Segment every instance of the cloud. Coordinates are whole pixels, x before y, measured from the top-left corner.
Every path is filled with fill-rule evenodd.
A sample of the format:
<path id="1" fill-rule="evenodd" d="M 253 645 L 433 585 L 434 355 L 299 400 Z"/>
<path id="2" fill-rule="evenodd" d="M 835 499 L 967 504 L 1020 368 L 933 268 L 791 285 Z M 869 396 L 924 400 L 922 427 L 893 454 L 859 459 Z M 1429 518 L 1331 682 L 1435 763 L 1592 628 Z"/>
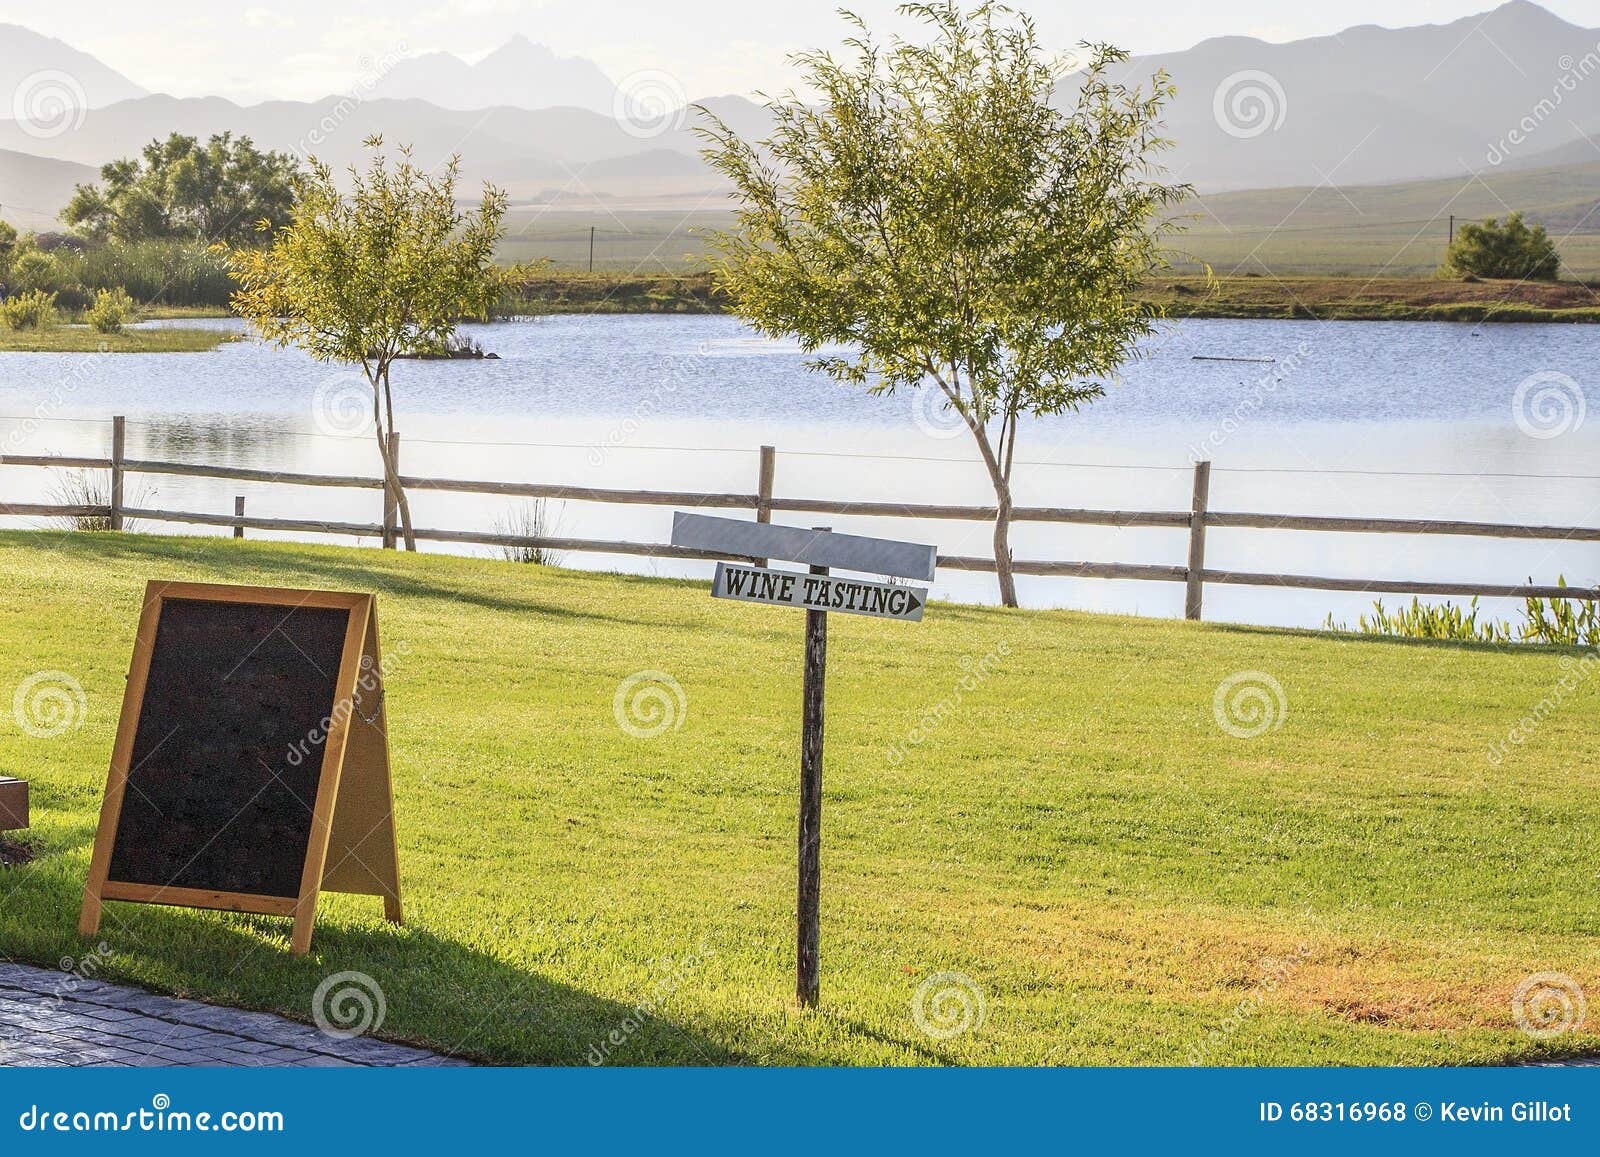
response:
<path id="1" fill-rule="evenodd" d="M 296 27 L 296 21 L 292 16 L 275 10 L 257 7 L 252 7 L 244 10 L 242 17 L 247 27 L 254 29 L 290 29 Z"/>

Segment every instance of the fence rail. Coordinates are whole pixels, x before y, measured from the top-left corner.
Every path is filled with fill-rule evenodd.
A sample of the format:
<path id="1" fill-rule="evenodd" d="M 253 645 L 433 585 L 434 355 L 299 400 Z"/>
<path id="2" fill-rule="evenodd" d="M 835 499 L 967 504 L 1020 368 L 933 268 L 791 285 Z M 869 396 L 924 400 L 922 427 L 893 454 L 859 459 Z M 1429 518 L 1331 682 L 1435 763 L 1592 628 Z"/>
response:
<path id="1" fill-rule="evenodd" d="M 1185 617 L 1200 619 L 1205 584 L 1410 595 L 1600 599 L 1600 589 L 1547 585 L 1376 579 L 1220 570 L 1205 567 L 1206 534 L 1209 529 L 1249 529 L 1325 533 L 1438 535 L 1600 543 L 1600 527 L 1571 527 L 1446 520 L 1347 517 L 1216 511 L 1210 509 L 1210 462 L 1194 465 L 1193 497 L 1188 511 L 1136 511 L 1020 506 L 1012 511 L 1013 521 L 1184 530 L 1188 538 L 1187 565 L 1016 559 L 1012 568 L 1019 575 L 1185 583 Z M 384 493 L 382 522 L 366 523 L 246 516 L 244 497 L 235 497 L 233 514 L 138 508 L 124 505 L 125 474 L 162 474 L 280 485 L 387 490 L 382 479 L 128 458 L 125 453 L 125 422 L 113 418 L 111 458 L 0 454 L 0 466 L 109 470 L 111 500 L 105 505 L 0 502 L 0 516 L 96 518 L 119 530 L 129 520 L 226 527 L 242 538 L 246 529 L 379 539 L 392 548 L 398 535 L 392 498 Z M 405 489 L 603 503 L 752 511 L 764 523 L 775 512 L 989 522 L 997 515 L 994 506 L 832 500 L 774 496 L 776 450 L 760 447 L 757 487 L 753 492 L 657 491 L 401 476 Z M 721 556 L 668 544 L 426 528 L 416 528 L 413 535 L 419 541 L 710 561 Z M 993 573 L 997 566 L 992 558 L 941 554 L 937 565 L 947 570 Z"/>

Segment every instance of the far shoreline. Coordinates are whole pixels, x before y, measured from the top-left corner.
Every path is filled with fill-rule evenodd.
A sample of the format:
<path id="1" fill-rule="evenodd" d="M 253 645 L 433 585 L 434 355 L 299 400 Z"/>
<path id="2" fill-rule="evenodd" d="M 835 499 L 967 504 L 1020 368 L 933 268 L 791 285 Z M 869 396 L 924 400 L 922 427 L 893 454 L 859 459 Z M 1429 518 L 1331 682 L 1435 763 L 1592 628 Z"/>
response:
<path id="1" fill-rule="evenodd" d="M 1600 324 L 1600 290 L 1579 282 L 1548 283 L 1430 279 L 1246 275 L 1208 279 L 1197 275 L 1168 276 L 1150 281 L 1140 293 L 1141 300 L 1172 318 L 1263 320 L 1497 322 L 1572 324 Z M 552 271 L 527 278 L 518 297 L 504 309 L 504 316 L 556 316 L 578 314 L 726 314 L 729 309 L 707 273 L 669 274 Z M 224 307 L 153 307 L 140 312 L 149 321 L 233 317 Z"/>

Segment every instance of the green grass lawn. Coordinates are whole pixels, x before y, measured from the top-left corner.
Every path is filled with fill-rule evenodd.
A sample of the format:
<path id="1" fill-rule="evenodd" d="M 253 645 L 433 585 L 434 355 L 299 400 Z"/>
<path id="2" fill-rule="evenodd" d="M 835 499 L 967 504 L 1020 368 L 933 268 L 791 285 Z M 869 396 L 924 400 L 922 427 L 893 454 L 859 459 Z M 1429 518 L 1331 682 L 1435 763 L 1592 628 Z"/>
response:
<path id="1" fill-rule="evenodd" d="M 0 871 L 0 955 L 50 965 L 88 950 L 74 930 L 143 584 L 150 577 L 378 591 L 386 651 L 397 658 L 388 684 L 406 926 L 385 925 L 375 899 L 325 895 L 310 957 L 289 956 L 289 921 L 107 902 L 101 977 L 308 1018 L 317 983 L 338 970 L 366 972 L 384 989 L 387 1035 L 502 1062 L 581 1064 L 614 1032 L 610 1063 L 1133 1064 L 1226 1064 L 1499 1062 L 1597 1049 L 1594 1009 L 1584 1030 L 1540 1043 L 1513 1025 L 1512 992 L 1531 973 L 1567 973 L 1600 1003 L 1600 825 L 1596 825 L 1595 682 L 1569 653 L 1424 644 L 1060 612 L 1019 612 L 936 604 L 919 625 L 833 617 L 823 853 L 823 1008 L 806 1014 L 791 1005 L 801 615 L 710 599 L 703 584 L 349 548 L 43 531 L 0 533 L 0 704 L 33 672 L 65 671 L 86 693 L 83 726 L 52 738 L 31 737 L 0 712 L 0 771 L 33 780 L 37 860 Z M 1225 734 L 1212 714 L 1218 683 L 1241 670 L 1270 673 L 1287 698 L 1280 726 L 1252 739 Z M 624 734 L 612 712 L 619 682 L 645 669 L 671 674 L 687 698 L 679 726 L 651 739 Z M 982 1022 L 947 1040 L 921 1031 L 911 1009 L 920 984 L 939 973 L 963 973 L 983 999 Z M 1543 700 L 1556 706 L 1497 766 L 1486 753 Z"/>
<path id="2" fill-rule="evenodd" d="M 0 326 L 0 352 L 92 353 L 97 352 L 160 353 L 205 352 L 237 339 L 237 335 L 223 330 L 178 327 L 149 329 L 130 328 L 116 334 L 102 334 L 86 326 L 68 325 L 38 330 L 15 330 Z"/>

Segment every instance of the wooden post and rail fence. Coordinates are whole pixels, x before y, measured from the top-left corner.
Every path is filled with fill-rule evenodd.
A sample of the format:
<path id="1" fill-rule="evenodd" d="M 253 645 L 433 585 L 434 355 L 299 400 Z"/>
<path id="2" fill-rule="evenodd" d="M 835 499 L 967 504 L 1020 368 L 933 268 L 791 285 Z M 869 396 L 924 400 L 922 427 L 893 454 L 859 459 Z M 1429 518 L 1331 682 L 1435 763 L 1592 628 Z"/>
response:
<path id="1" fill-rule="evenodd" d="M 102 505 L 0 502 L 0 516 L 99 518 L 115 530 L 134 520 L 232 528 L 234 538 L 242 538 L 247 529 L 377 539 L 392 549 L 400 536 L 394 500 L 380 478 L 287 472 L 250 468 L 127 458 L 124 418 L 113 418 L 110 458 L 0 454 L 3 466 L 109 470 L 109 503 Z M 1184 511 L 1133 511 L 1055 507 L 1016 507 L 1013 522 L 1174 529 L 1188 533 L 1187 565 L 1070 561 L 1015 560 L 1013 568 L 1018 575 L 1184 583 L 1186 618 L 1200 619 L 1206 584 L 1322 590 L 1385 595 L 1600 599 L 1600 588 L 1459 581 L 1376 579 L 1207 569 L 1204 561 L 1208 529 L 1284 530 L 1354 534 L 1444 535 L 1519 540 L 1600 542 L 1600 527 L 1572 527 L 1423 519 L 1376 518 L 1219 511 L 1210 508 L 1210 462 L 1195 462 L 1191 506 Z M 777 455 L 773 447 L 761 446 L 756 489 L 750 493 L 605 489 L 557 484 L 504 482 L 400 476 L 406 490 L 619 504 L 752 511 L 758 522 L 770 522 L 774 513 L 992 522 L 995 507 L 777 497 L 774 493 Z M 245 498 L 236 496 L 232 514 L 137 508 L 125 504 L 125 477 L 129 473 L 196 477 L 280 485 L 373 489 L 382 492 L 381 521 L 372 524 L 245 515 Z M 413 533 L 419 541 L 682 559 L 715 559 L 717 555 L 664 544 L 418 527 Z M 937 565 L 946 571 L 995 572 L 993 558 L 941 554 Z M 397 464 L 401 441 L 396 433 L 389 446 Z"/>

